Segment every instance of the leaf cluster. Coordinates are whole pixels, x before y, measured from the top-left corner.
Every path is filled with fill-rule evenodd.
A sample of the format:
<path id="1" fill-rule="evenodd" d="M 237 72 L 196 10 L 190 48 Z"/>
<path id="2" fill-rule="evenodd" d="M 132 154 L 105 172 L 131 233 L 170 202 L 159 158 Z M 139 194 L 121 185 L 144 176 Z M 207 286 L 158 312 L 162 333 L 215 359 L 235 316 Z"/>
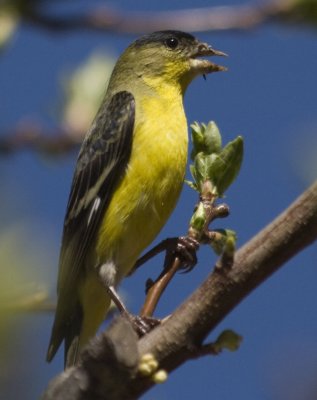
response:
<path id="1" fill-rule="evenodd" d="M 236 178 L 240 170 L 243 157 L 243 139 L 240 135 L 222 148 L 222 140 L 220 132 L 215 122 L 212 121 L 207 124 L 200 124 L 196 122 L 191 125 L 191 130 L 193 149 L 190 156 L 194 163 L 190 167 L 190 171 L 194 181 L 192 182 L 187 182 L 191 187 L 202 194 L 204 185 L 208 180 L 211 184 L 211 189 L 213 197 L 222 197 L 226 190 Z"/>
<path id="2" fill-rule="evenodd" d="M 240 170 L 243 157 L 243 140 L 241 136 L 238 137 L 224 146 L 222 144 L 222 138 L 219 130 L 215 122 L 210 122 L 206 125 L 195 122 L 191 127 L 193 149 L 191 153 L 191 158 L 194 163 L 190 165 L 190 169 L 194 182 L 187 182 L 192 188 L 199 192 L 200 201 L 190 221 L 190 227 L 196 232 L 196 236 L 201 237 L 207 234 L 209 243 L 217 255 L 224 255 L 229 259 L 231 259 L 235 250 L 236 236 L 234 231 L 227 229 L 221 229 L 208 231 L 208 227 L 210 223 L 214 218 L 223 217 L 215 203 L 218 198 L 223 196 L 226 190 L 236 178 Z"/>

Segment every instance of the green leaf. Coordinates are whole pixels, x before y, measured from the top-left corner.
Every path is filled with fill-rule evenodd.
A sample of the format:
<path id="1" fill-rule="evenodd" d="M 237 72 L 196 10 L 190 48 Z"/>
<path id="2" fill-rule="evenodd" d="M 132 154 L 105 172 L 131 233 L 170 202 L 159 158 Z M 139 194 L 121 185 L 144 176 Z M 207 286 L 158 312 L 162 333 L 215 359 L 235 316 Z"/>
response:
<path id="1" fill-rule="evenodd" d="M 221 255 L 226 249 L 230 250 L 235 247 L 235 245 L 237 238 L 235 231 L 228 229 L 216 229 L 212 231 L 218 233 L 216 234 L 214 240 L 210 241 L 210 245 L 217 255 Z"/>
<path id="2" fill-rule="evenodd" d="M 212 121 L 207 124 L 200 124 L 196 122 L 191 125 L 192 131 L 193 149 L 191 156 L 194 162 L 189 168 L 195 182 L 190 186 L 201 192 L 209 180 L 212 196 L 217 197 L 221 197 L 234 180 L 238 174 L 241 166 L 243 155 L 243 140 L 241 136 L 230 142 L 223 149 L 221 135 L 216 124 Z"/>
<path id="3" fill-rule="evenodd" d="M 188 180 L 184 180 L 184 184 L 185 183 L 190 187 L 196 191 L 198 191 L 197 185 L 193 182 Z"/>
<path id="4" fill-rule="evenodd" d="M 214 121 L 210 121 L 206 127 L 205 130 L 205 146 L 207 154 L 216 153 L 220 152 L 222 144 L 222 141 L 220 133 L 218 127 Z"/>
<path id="5" fill-rule="evenodd" d="M 191 126 L 191 133 L 193 148 L 193 150 L 191 154 L 191 159 L 193 160 L 197 153 L 198 153 L 203 150 L 204 144 L 203 146 L 204 141 L 204 137 L 203 132 L 201 128 L 201 126 L 198 122 L 194 122 Z"/>
<path id="6" fill-rule="evenodd" d="M 243 140 L 241 136 L 238 136 L 236 139 L 228 143 L 217 156 L 209 167 L 208 176 L 217 190 L 217 195 L 222 196 L 225 191 L 231 184 L 239 173 L 243 157 Z"/>
<path id="7" fill-rule="evenodd" d="M 214 121 L 210 121 L 207 125 L 203 123 L 201 124 L 194 122 L 191 126 L 192 132 L 191 130 L 192 137 L 193 149 L 191 153 L 191 158 L 193 161 L 197 154 L 201 152 L 205 154 L 205 155 L 213 153 L 218 153 L 221 149 L 221 136 L 218 128 Z"/>
<path id="8" fill-rule="evenodd" d="M 197 182 L 197 176 L 195 166 L 191 164 L 189 167 L 190 169 L 191 174 L 195 182 Z"/>
<path id="9" fill-rule="evenodd" d="M 230 351 L 236 351 L 240 346 L 241 342 L 243 338 L 235 332 L 232 330 L 224 330 L 218 337 L 214 345 L 215 350 L 218 352 L 223 351 L 221 350 L 226 349 Z"/>
<path id="10" fill-rule="evenodd" d="M 201 189 L 203 183 L 207 178 L 208 176 L 207 171 L 205 158 L 206 158 L 202 152 L 201 152 L 196 155 L 194 162 L 194 171 L 196 183 L 199 189 Z"/>
<path id="11" fill-rule="evenodd" d="M 234 255 L 236 248 L 236 234 L 232 231 L 229 231 L 234 233 L 232 234 L 227 235 L 227 240 L 225 244 L 223 253 L 228 259 L 229 257 L 233 260 Z"/>
<path id="12" fill-rule="evenodd" d="M 194 214 L 193 215 L 190 221 L 190 226 L 194 228 L 196 230 L 200 232 L 203 228 L 206 222 L 206 215 L 204 207 L 202 203 L 200 202 L 198 207 Z"/>

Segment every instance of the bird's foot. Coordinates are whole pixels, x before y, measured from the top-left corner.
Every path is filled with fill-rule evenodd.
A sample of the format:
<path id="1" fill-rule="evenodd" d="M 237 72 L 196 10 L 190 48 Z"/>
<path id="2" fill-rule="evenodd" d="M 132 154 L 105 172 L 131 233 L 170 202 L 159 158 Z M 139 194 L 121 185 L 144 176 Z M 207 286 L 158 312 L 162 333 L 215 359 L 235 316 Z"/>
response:
<path id="1" fill-rule="evenodd" d="M 141 337 L 147 334 L 161 323 L 161 320 L 156 318 L 136 315 L 131 314 L 127 312 L 122 315 L 124 315 L 128 318 L 138 336 Z"/>
<path id="2" fill-rule="evenodd" d="M 168 239 L 169 241 L 167 248 L 166 255 L 164 263 L 164 268 L 168 268 L 171 263 L 172 259 L 176 256 L 180 259 L 182 264 L 181 269 L 185 272 L 190 272 L 194 267 L 197 263 L 197 258 L 196 253 L 199 248 L 199 241 L 189 236 L 180 236 L 182 237 Z"/>

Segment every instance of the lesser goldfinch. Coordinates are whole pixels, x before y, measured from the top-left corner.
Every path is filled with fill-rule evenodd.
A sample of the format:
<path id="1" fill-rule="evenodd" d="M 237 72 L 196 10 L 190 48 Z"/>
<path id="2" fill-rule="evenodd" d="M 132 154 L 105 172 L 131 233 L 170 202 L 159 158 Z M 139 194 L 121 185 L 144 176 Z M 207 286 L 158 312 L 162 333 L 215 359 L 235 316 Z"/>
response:
<path id="1" fill-rule="evenodd" d="M 59 265 L 58 288 L 58 303 L 46 360 L 51 361 L 63 340 L 65 344 L 65 366 L 76 364 L 79 351 L 96 332 L 107 313 L 111 300 L 118 300 L 114 289 L 125 275 L 132 269 L 141 253 L 155 238 L 174 209 L 182 187 L 186 168 L 188 140 L 187 125 L 183 104 L 183 96 L 188 85 L 195 76 L 225 69 L 201 57 L 225 54 L 200 41 L 190 34 L 178 31 L 161 31 L 143 36 L 132 43 L 119 58 L 112 73 L 105 97 L 93 122 L 85 137 L 79 154 L 71 188 L 65 219 Z"/>

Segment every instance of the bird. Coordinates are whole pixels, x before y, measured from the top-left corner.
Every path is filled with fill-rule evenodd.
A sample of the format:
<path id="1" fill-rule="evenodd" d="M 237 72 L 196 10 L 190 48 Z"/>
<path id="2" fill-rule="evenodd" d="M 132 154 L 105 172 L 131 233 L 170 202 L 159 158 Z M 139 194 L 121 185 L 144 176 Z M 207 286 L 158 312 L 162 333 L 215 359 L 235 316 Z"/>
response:
<path id="1" fill-rule="evenodd" d="M 168 30 L 147 34 L 135 40 L 121 55 L 115 65 L 103 100 L 90 128 L 86 134 L 80 149 L 70 191 L 63 228 L 57 285 L 57 305 L 46 360 L 51 361 L 64 340 L 64 368 L 76 365 L 81 350 L 94 335 L 105 318 L 112 300 L 121 310 L 125 308 L 116 291 L 119 283 L 132 269 L 141 253 L 156 238 L 175 207 L 181 191 L 186 171 L 188 140 L 188 129 L 183 103 L 183 98 L 188 85 L 196 76 L 224 70 L 225 68 L 201 57 L 226 55 L 188 33 L 174 30 Z"/>

